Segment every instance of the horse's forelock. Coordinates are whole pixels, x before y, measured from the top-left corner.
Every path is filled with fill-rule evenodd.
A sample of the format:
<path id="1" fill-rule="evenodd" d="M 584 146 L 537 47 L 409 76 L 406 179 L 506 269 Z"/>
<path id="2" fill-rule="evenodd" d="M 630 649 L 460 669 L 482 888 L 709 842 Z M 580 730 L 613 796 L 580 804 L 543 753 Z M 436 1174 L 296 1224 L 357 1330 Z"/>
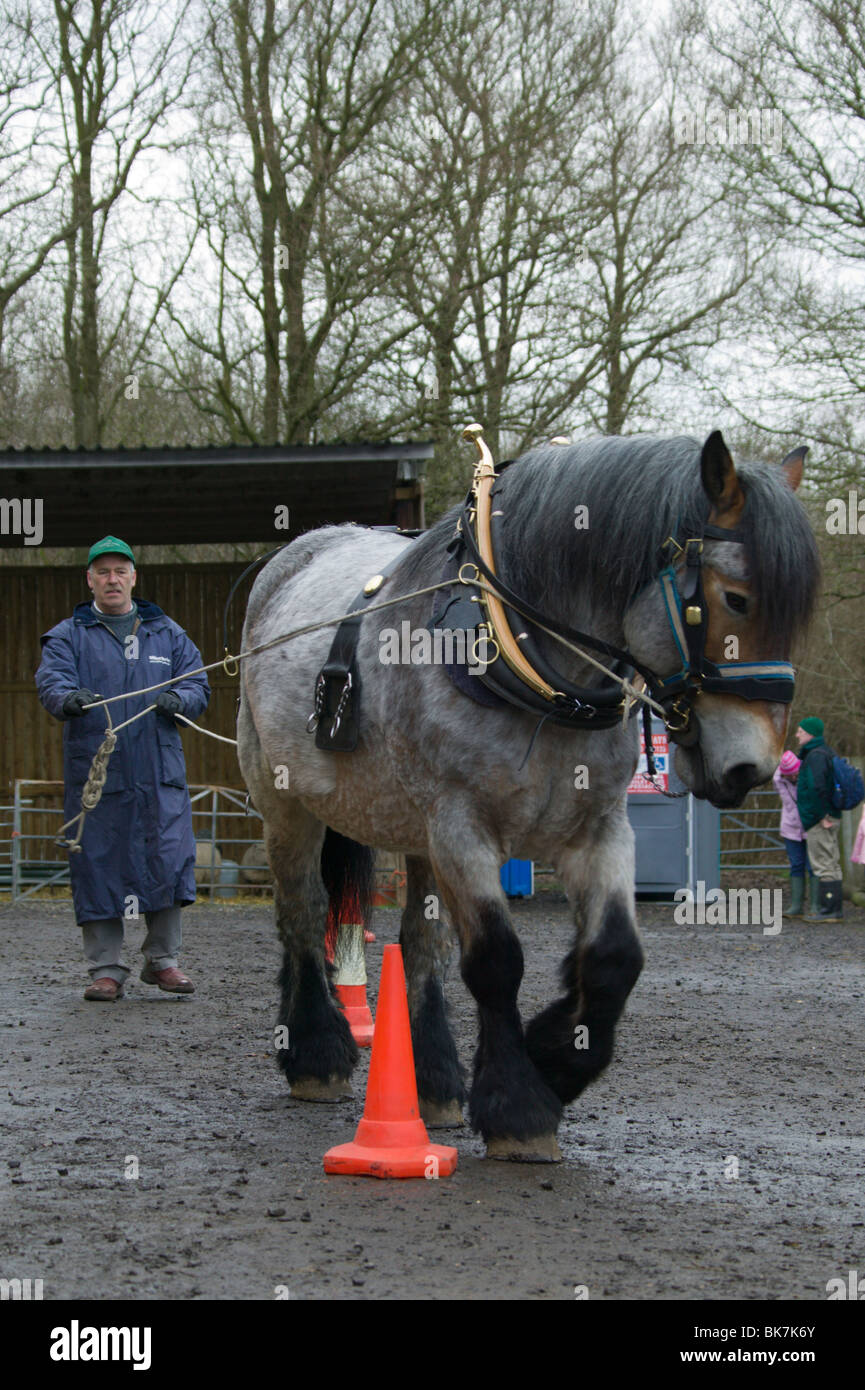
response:
<path id="1" fill-rule="evenodd" d="M 711 510 L 700 477 L 701 442 L 689 437 L 604 437 L 576 444 L 541 447 L 524 455 L 504 472 L 505 556 L 496 558 L 507 584 L 553 615 L 566 615 L 576 590 L 587 593 L 592 603 L 621 615 L 663 566 L 662 547 L 669 536 L 698 535 Z M 747 497 L 742 521 L 748 575 L 758 600 L 760 639 L 775 655 L 788 651 L 812 614 L 819 582 L 819 560 L 815 539 L 804 509 L 778 467 L 757 463 L 736 465 Z M 408 557 L 406 575 L 438 579 L 440 560 L 430 563 L 427 557 L 442 554 L 453 533 L 460 507 L 440 519 L 417 544 L 415 555 Z"/>
<path id="2" fill-rule="evenodd" d="M 761 635 L 764 640 L 780 644 L 780 650 L 788 651 L 797 637 L 807 626 L 812 616 L 819 587 L 820 565 L 816 539 L 804 508 L 786 481 L 780 468 L 762 464 L 743 464 L 738 470 L 746 496 L 746 504 L 740 526 L 743 531 L 750 578 L 758 600 Z"/>
<path id="3" fill-rule="evenodd" d="M 531 451 L 509 470 L 505 496 L 508 583 L 540 602 L 565 608 L 575 585 L 590 587 L 593 598 L 623 611 L 662 568 L 661 551 L 667 537 L 696 534 L 709 515 L 709 503 L 700 480 L 700 444 L 695 438 L 604 438 L 568 446 L 551 446 Z M 807 515 L 778 468 L 762 464 L 736 465 L 747 497 L 742 522 L 748 572 L 758 603 L 761 638 L 781 652 L 788 650 L 799 631 L 805 627 L 813 609 L 819 581 L 819 555 Z"/>

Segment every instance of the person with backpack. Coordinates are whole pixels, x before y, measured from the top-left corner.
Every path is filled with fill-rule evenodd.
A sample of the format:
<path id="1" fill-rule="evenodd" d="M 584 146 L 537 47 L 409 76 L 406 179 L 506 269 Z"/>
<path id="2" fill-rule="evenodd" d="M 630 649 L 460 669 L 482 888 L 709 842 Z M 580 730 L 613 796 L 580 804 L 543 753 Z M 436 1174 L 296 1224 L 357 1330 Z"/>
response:
<path id="1" fill-rule="evenodd" d="M 794 732 L 801 749 L 801 763 L 797 787 L 797 805 L 803 829 L 806 835 L 808 855 L 813 871 L 819 881 L 817 910 L 806 917 L 808 922 L 838 922 L 843 920 L 842 876 L 838 837 L 841 810 L 835 806 L 835 753 L 825 742 L 823 721 L 816 717 L 805 717 Z"/>

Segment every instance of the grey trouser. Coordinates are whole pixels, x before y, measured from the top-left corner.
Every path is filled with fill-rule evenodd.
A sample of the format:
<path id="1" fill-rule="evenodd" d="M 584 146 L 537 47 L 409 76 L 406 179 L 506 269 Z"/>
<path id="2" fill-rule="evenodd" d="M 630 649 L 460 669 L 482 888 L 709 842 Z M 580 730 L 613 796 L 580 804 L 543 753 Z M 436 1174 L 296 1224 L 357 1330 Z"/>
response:
<path id="1" fill-rule="evenodd" d="M 806 832 L 809 859 L 814 875 L 820 880 L 837 882 L 842 879 L 839 848 L 838 825 L 828 829 L 819 823 Z"/>
<path id="2" fill-rule="evenodd" d="M 130 969 L 121 963 L 124 935 L 124 923 L 120 917 L 106 919 L 98 919 L 82 923 L 83 943 L 89 971 L 92 978 L 111 978 L 121 985 L 130 973 Z M 171 907 L 155 912 L 145 912 L 147 931 L 141 950 L 146 960 L 157 970 L 178 966 L 177 955 L 181 946 L 181 906 L 176 904 Z"/>

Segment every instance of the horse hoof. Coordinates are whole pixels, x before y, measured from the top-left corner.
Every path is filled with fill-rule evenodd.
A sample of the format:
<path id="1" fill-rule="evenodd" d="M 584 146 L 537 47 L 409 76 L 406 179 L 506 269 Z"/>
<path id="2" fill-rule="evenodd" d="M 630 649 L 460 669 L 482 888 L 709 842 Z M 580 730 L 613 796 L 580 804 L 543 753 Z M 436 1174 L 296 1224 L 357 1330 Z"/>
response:
<path id="1" fill-rule="evenodd" d="M 306 1101 L 319 1102 L 333 1102 L 353 1098 L 353 1092 L 351 1084 L 347 1079 L 331 1075 L 326 1081 L 313 1077 L 303 1078 L 290 1082 L 290 1093 L 293 1098 Z"/>
<path id="2" fill-rule="evenodd" d="M 442 1103 L 425 1100 L 419 1097 L 420 1115 L 427 1128 L 446 1128 L 463 1125 L 464 1121 L 461 1104 L 455 1099 Z"/>
<path id="3" fill-rule="evenodd" d="M 487 1142 L 486 1157 L 490 1159 L 518 1162 L 541 1163 L 553 1163 L 562 1161 L 563 1157 L 554 1133 L 525 1140 L 519 1140 L 508 1138 L 499 1138 L 491 1139 Z"/>

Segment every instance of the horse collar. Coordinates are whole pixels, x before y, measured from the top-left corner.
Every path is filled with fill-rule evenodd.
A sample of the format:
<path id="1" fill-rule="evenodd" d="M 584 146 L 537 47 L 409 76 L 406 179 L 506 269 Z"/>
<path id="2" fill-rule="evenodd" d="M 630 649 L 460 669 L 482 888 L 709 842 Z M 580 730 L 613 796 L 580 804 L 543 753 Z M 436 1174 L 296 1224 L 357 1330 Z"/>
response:
<path id="1" fill-rule="evenodd" d="M 468 603 L 477 605 L 472 612 L 473 620 L 481 608 L 488 643 L 496 653 L 477 678 L 486 688 L 509 703 L 571 727 L 608 728 L 623 721 L 633 710 L 618 681 L 608 680 L 596 687 L 577 687 L 549 664 L 524 620 L 570 640 L 576 640 L 629 669 L 644 670 L 626 651 L 570 628 L 545 615 L 510 589 L 497 572 L 495 554 L 501 551 L 503 510 L 492 506 L 498 480 L 487 446 L 474 435 L 481 455 L 474 480 L 449 547 L 450 557 L 444 574 L 469 591 Z"/>

